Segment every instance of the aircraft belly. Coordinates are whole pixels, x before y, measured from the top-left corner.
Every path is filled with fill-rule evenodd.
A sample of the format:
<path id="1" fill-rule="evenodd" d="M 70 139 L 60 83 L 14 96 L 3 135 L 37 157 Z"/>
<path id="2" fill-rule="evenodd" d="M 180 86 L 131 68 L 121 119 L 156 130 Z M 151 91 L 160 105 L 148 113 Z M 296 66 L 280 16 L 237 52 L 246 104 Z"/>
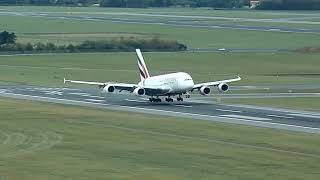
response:
<path id="1" fill-rule="evenodd" d="M 167 91 L 169 90 L 159 89 L 145 89 L 145 95 L 151 96 L 164 95 L 169 92 Z"/>
<path id="2" fill-rule="evenodd" d="M 169 93 L 181 93 L 185 91 L 186 90 L 180 89 L 174 89 L 168 92 Z"/>

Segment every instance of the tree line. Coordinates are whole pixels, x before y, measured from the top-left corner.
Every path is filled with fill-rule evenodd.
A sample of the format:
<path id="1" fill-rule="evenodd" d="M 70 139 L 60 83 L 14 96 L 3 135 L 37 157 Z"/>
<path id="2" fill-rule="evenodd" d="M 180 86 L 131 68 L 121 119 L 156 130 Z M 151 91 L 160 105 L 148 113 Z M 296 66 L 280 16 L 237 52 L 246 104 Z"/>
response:
<path id="1" fill-rule="evenodd" d="M 259 4 L 257 5 L 256 9 L 267 10 L 320 10 L 320 0 L 261 0 Z"/>
<path id="2" fill-rule="evenodd" d="M 165 39 L 161 39 L 157 37 L 144 39 L 134 38 L 115 38 L 108 40 L 99 40 L 95 41 L 89 40 L 82 42 L 78 44 L 58 45 L 50 42 L 48 43 L 44 43 L 40 42 L 32 44 L 33 43 L 16 43 L 16 34 L 5 31 L 0 33 L 0 51 L 3 52 L 111 52 L 126 51 L 128 52 L 133 51 L 138 48 L 144 51 L 183 51 L 187 50 L 187 46 L 174 40 Z"/>
<path id="3" fill-rule="evenodd" d="M 11 32 L 13 33 L 6 32 L 8 31 L 4 31 L 0 33 L 0 45 L 6 44 L 10 44 L 15 43 L 17 37 L 16 37 L 15 33 Z"/>

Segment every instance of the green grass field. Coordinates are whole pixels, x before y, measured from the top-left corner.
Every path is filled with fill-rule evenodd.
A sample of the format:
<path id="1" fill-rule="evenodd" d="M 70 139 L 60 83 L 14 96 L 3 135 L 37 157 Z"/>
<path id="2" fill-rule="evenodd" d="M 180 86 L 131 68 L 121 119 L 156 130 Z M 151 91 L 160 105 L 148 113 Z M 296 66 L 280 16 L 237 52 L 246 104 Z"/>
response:
<path id="1" fill-rule="evenodd" d="M 113 33 L 139 33 L 148 36 L 157 36 L 165 38 L 175 39 L 186 44 L 190 48 L 261 48 L 273 48 L 294 49 L 306 46 L 318 46 L 320 39 L 318 35 L 308 34 L 297 34 L 270 32 L 248 31 L 244 31 L 221 29 L 210 29 L 200 28 L 196 29 L 180 27 L 169 27 L 158 25 L 139 25 L 121 24 L 106 22 L 78 21 L 56 19 L 38 18 L 30 18 L 26 17 L 22 18 L 18 17 L 10 17 L 0 16 L 0 21 L 6 24 L 9 30 L 17 32 L 22 38 L 18 41 L 27 42 L 25 41 L 38 42 L 40 37 L 42 41 L 46 39 L 36 34 L 30 37 L 30 34 L 25 35 L 25 33 L 65 33 L 69 32 L 76 33 L 85 33 L 82 38 L 73 38 L 69 35 L 65 34 L 66 38 L 71 39 L 71 42 L 77 43 L 81 40 L 89 39 L 86 33 L 93 34 L 104 32 Z M 22 22 L 28 23 L 33 28 L 21 26 Z M 57 41 L 62 37 L 56 36 Z M 63 39 L 60 43 L 66 43 Z M 52 40 L 51 36 L 47 41 Z M 60 24 L 64 24 L 61 29 Z M 107 38 L 104 36 L 99 36 L 102 38 Z"/>
<path id="2" fill-rule="evenodd" d="M 320 54 L 307 55 L 294 53 L 264 54 L 226 53 L 144 53 L 146 62 L 152 75 L 155 75 L 167 72 L 182 71 L 189 72 L 193 77 L 196 82 L 213 80 L 240 75 L 244 79 L 237 84 L 255 85 L 256 84 L 300 84 L 307 83 L 311 84 L 320 82 L 319 76 Z M 136 58 L 134 52 L 130 53 L 108 53 L 86 54 L 67 54 L 23 56 L 0 57 L 0 81 L 3 83 L 20 83 L 38 85 L 57 86 L 63 86 L 62 81 L 64 77 L 74 79 L 92 80 L 105 82 L 110 81 L 131 82 L 136 83 L 139 77 L 137 71 Z"/>
<path id="3" fill-rule="evenodd" d="M 34 42 L 41 41 L 46 42 L 51 41 L 62 44 L 71 42 L 75 43 L 90 38 L 97 38 L 101 39 L 110 38 L 110 34 L 123 34 L 124 37 L 130 34 L 140 34 L 144 36 L 158 36 L 166 38 L 175 39 L 187 44 L 191 48 L 274 48 L 291 49 L 300 48 L 306 46 L 319 46 L 320 37 L 316 34 L 304 34 L 273 32 L 253 31 L 222 29 L 192 28 L 155 25 L 114 23 L 109 21 L 92 21 L 68 19 L 5 15 L 1 15 L 0 18 L 1 25 L 7 30 L 16 32 L 18 35 L 18 41 L 23 42 Z M 43 12 L 59 13 L 65 16 L 84 16 L 88 13 L 118 13 L 124 11 L 130 13 L 143 13 L 152 14 L 152 11 L 159 14 L 169 12 L 179 15 L 190 15 L 199 13 L 205 16 L 215 16 L 222 17 L 226 16 L 248 18 L 261 18 L 270 16 L 271 19 L 283 17 L 281 14 L 272 14 L 272 12 L 232 11 L 211 11 L 207 10 L 179 9 L 124 9 L 87 8 L 37 7 L 0 7 L 1 11 L 28 12 L 36 11 Z M 253 22 L 228 20 L 218 20 L 218 24 L 233 24 L 259 26 L 264 25 L 271 28 L 278 26 L 287 26 L 288 23 L 282 22 L 276 24 L 272 23 Z M 312 26 L 311 28 L 316 28 L 320 25 L 315 25 L 294 23 L 290 23 L 290 27 L 305 28 Z M 122 18 L 153 19 L 158 17 L 129 16 L 121 16 Z M 318 14 L 313 12 L 306 15 L 307 21 L 309 16 L 311 18 L 318 17 Z M 287 17 L 293 17 L 300 16 L 289 13 L 282 13 Z M 118 17 L 120 16 L 102 14 L 101 17 Z M 183 20 L 190 21 L 198 20 L 196 18 L 183 18 Z M 174 20 L 177 18 L 168 17 L 164 17 L 165 20 Z M 50 33 L 65 33 L 64 35 L 58 34 L 55 35 Z M 213 20 L 209 22 L 215 24 L 217 20 Z M 93 14 L 89 16 L 99 16 Z M 78 12 L 71 14 L 69 12 Z M 74 34 L 78 34 L 75 38 Z M 28 23 L 28 26 L 23 25 Z"/>
<path id="4" fill-rule="evenodd" d="M 320 176 L 319 172 L 320 152 L 319 135 L 298 133 L 285 131 L 209 122 L 149 115 L 86 108 L 0 98 L 0 179 L 140 179 L 245 179 L 277 179 L 281 180 L 290 179 L 304 179 L 317 180 Z"/>

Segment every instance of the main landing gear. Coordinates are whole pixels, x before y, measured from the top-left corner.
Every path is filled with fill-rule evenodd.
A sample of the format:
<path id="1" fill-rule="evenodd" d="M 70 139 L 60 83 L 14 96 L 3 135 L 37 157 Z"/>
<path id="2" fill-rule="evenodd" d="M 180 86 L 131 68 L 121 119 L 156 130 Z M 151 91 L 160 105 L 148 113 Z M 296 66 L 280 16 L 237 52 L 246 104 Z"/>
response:
<path id="1" fill-rule="evenodd" d="M 167 102 L 173 102 L 173 99 L 169 97 L 165 99 Z"/>
<path id="2" fill-rule="evenodd" d="M 150 102 L 161 102 L 162 101 L 157 95 L 157 98 L 152 97 L 150 98 L 149 99 Z M 180 102 L 182 102 L 184 100 L 181 96 L 183 95 L 181 94 L 179 94 L 178 98 L 177 96 L 177 101 Z M 166 99 L 165 97 L 165 101 L 168 102 L 173 102 L 173 100 L 169 95 Z M 186 94 L 186 98 L 190 98 L 190 94 Z"/>
<path id="3" fill-rule="evenodd" d="M 161 102 L 162 101 L 159 97 L 155 98 L 151 97 L 153 98 L 149 98 L 149 101 L 152 102 Z"/>
<path id="4" fill-rule="evenodd" d="M 180 94 L 177 98 L 177 101 L 183 101 L 183 99 Z"/>

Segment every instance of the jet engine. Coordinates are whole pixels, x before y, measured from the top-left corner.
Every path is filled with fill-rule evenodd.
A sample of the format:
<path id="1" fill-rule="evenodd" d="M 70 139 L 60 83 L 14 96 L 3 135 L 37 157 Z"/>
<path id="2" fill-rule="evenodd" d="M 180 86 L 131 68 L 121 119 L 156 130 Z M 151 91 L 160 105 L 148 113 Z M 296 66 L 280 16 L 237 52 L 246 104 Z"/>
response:
<path id="1" fill-rule="evenodd" d="M 113 86 L 108 85 L 104 87 L 103 90 L 105 92 L 111 93 L 115 91 L 115 87 Z"/>
<path id="2" fill-rule="evenodd" d="M 206 86 L 202 86 L 200 89 L 200 94 L 202 95 L 206 95 L 210 94 L 211 90 L 210 87 Z"/>
<path id="3" fill-rule="evenodd" d="M 137 88 L 134 89 L 133 94 L 138 95 L 136 96 L 141 96 L 145 95 L 145 89 L 137 87 Z"/>
<path id="4" fill-rule="evenodd" d="M 218 85 L 218 90 L 221 92 L 227 92 L 229 90 L 229 86 L 226 84 L 222 83 Z"/>

